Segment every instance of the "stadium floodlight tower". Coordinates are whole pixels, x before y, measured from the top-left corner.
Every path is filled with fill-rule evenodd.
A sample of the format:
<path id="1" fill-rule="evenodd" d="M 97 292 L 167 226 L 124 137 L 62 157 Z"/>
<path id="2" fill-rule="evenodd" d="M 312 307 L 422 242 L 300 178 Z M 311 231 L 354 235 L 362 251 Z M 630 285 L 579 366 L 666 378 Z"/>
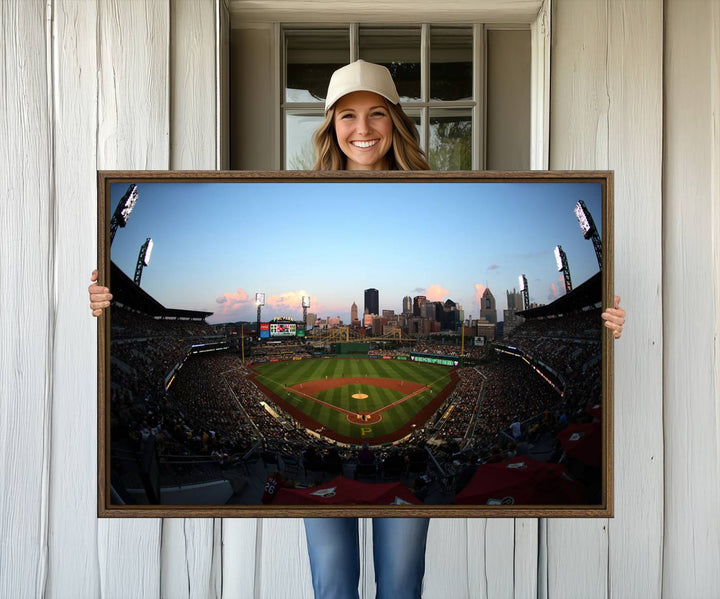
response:
<path id="1" fill-rule="evenodd" d="M 265 293 L 256 293 L 255 300 L 257 307 L 257 330 L 258 340 L 260 337 L 261 312 L 261 308 L 265 305 Z"/>
<path id="2" fill-rule="evenodd" d="M 308 296 L 302 296 L 303 319 L 303 322 L 306 329 L 307 329 L 307 311 L 311 304 L 310 301 L 310 297 Z"/>
<path id="3" fill-rule="evenodd" d="M 519 286 L 521 294 L 522 294 L 524 310 L 528 310 L 530 307 L 529 298 L 529 294 L 526 275 L 524 274 L 519 276 Z"/>
<path id="4" fill-rule="evenodd" d="M 153 242 L 151 238 L 146 238 L 146 240 L 141 247 L 139 253 L 134 276 L 134 282 L 139 288 L 141 280 L 143 268 L 149 265 L 151 255 L 153 247 Z"/>
<path id="5" fill-rule="evenodd" d="M 558 271 L 563 273 L 566 294 L 572 290 L 572 285 L 570 273 L 566 254 L 560 245 L 557 245 L 554 250 Z"/>
<path id="6" fill-rule="evenodd" d="M 591 239 L 594 247 L 598 264 L 600 270 L 602 270 L 602 242 L 599 234 L 592 217 L 583 200 L 579 200 L 575 207 L 574 211 L 579 223 L 585 239 Z"/>
<path id="7" fill-rule="evenodd" d="M 113 240 L 118 227 L 125 227 L 128 221 L 130 215 L 136 203 L 139 196 L 138 195 L 137 185 L 131 184 L 125 194 L 119 202 L 111 219 L 110 228 L 110 244 Z"/>

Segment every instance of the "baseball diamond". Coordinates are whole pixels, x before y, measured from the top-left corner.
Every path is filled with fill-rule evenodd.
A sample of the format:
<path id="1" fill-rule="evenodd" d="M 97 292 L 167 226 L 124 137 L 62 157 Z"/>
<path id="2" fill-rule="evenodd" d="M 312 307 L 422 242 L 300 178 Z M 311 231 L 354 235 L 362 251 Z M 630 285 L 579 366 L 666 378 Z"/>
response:
<path id="1" fill-rule="evenodd" d="M 366 358 L 324 358 L 307 360 L 269 363 L 253 366 L 253 380 L 263 393 L 305 427 L 342 442 L 356 443 L 366 441 L 376 444 L 394 441 L 407 435 L 416 427 L 421 427 L 456 387 L 457 377 L 454 369 L 443 366 L 399 360 L 382 360 Z"/>

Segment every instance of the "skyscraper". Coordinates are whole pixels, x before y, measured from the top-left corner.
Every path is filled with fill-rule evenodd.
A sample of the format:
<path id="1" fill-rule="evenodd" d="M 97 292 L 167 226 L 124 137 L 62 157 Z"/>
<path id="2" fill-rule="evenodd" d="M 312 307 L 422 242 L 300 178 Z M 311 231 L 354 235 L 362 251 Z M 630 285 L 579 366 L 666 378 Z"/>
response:
<path id="1" fill-rule="evenodd" d="M 355 302 L 354 301 L 351 307 L 351 324 L 358 320 L 358 308 Z"/>
<path id="2" fill-rule="evenodd" d="M 443 305 L 441 324 L 443 329 L 448 330 L 458 330 L 461 320 L 458 305 L 450 299 L 447 299 Z"/>
<path id="3" fill-rule="evenodd" d="M 378 290 L 373 288 L 369 288 L 364 291 L 364 304 L 365 312 L 370 314 L 379 315 L 379 294 Z"/>
<path id="4" fill-rule="evenodd" d="M 426 302 L 426 296 L 417 296 L 413 298 L 413 316 L 421 316 L 421 308 L 422 304 Z"/>
<path id="5" fill-rule="evenodd" d="M 522 294 L 513 289 L 512 292 L 506 290 L 507 302 L 507 308 L 510 310 L 516 310 L 520 311 L 524 309 Z"/>
<path id="6" fill-rule="evenodd" d="M 481 302 L 480 318 L 486 318 L 490 323 L 497 324 L 497 312 L 495 299 L 489 288 L 486 288 L 482 295 Z"/>
<path id="7" fill-rule="evenodd" d="M 518 326 L 524 322 L 524 318 L 516 314 L 524 309 L 524 305 L 522 294 L 513 289 L 512 293 L 506 289 L 507 303 L 507 309 L 503 311 L 503 320 L 504 324 L 503 331 L 504 336 L 508 335 Z"/>
<path id="8" fill-rule="evenodd" d="M 402 307 L 403 305 L 402 313 L 405 314 L 411 314 L 413 310 L 412 309 L 412 298 L 409 296 L 405 296 L 403 299 Z"/>

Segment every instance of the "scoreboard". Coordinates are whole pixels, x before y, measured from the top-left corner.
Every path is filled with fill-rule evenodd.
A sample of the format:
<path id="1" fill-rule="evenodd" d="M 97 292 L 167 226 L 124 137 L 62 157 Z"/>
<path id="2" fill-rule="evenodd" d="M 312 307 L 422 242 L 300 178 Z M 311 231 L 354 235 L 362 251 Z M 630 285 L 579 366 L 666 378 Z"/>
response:
<path id="1" fill-rule="evenodd" d="M 287 322 L 269 322 L 269 323 L 260 323 L 260 339 L 277 338 L 286 338 L 305 337 L 305 328 L 303 323 Z"/>
<path id="2" fill-rule="evenodd" d="M 296 323 L 270 323 L 270 337 L 292 337 L 296 336 L 297 328 Z"/>

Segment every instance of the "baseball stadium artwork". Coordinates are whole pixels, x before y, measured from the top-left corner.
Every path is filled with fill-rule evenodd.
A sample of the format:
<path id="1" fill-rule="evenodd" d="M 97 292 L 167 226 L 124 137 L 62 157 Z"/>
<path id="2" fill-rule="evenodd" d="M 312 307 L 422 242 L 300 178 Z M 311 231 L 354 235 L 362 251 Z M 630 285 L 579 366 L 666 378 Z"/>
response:
<path id="1" fill-rule="evenodd" d="M 98 176 L 99 282 L 111 288 L 112 306 L 99 318 L 98 514 L 105 517 L 252 516 L 612 517 L 613 511 L 612 340 L 599 315 L 613 300 L 613 176 L 608 171 L 524 172 L 267 172 L 99 171 Z"/>

